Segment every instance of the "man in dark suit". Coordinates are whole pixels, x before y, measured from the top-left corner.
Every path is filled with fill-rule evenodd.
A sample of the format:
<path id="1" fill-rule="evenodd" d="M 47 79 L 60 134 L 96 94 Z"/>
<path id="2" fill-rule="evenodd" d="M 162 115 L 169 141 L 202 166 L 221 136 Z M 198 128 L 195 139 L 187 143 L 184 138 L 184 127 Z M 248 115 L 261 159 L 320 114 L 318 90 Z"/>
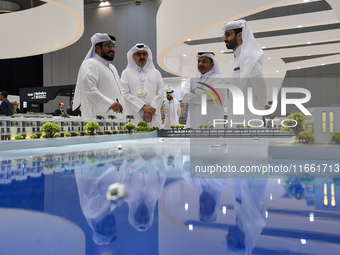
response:
<path id="1" fill-rule="evenodd" d="M 8 99 L 7 98 L 8 94 L 7 91 L 1 91 L 0 94 L 0 101 L 2 101 L 1 105 L 0 106 L 0 115 L 12 116 L 12 106 Z"/>
<path id="2" fill-rule="evenodd" d="M 54 115 L 55 116 L 59 116 L 63 114 L 65 114 L 64 109 L 64 103 L 59 103 L 58 108 L 55 110 Z"/>
<path id="3" fill-rule="evenodd" d="M 66 110 L 67 114 L 71 116 L 81 116 L 81 114 L 80 107 L 79 107 L 73 111 L 72 108 L 73 104 L 73 100 L 72 99 L 71 104 Z"/>

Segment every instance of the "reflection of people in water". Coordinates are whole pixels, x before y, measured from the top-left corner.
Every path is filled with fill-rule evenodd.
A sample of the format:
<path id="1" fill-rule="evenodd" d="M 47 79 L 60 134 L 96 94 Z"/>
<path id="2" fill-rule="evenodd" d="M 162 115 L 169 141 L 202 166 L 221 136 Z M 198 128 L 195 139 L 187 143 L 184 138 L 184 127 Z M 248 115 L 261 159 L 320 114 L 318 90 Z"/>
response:
<path id="1" fill-rule="evenodd" d="M 226 179 L 201 178 L 190 178 L 190 162 L 188 161 L 183 164 L 183 176 L 187 183 L 192 187 L 194 187 L 200 191 L 199 200 L 199 214 L 198 216 L 200 221 L 208 222 L 212 222 L 216 221 L 217 217 L 217 210 L 219 206 L 221 198 L 223 192 L 226 187 Z"/>
<path id="2" fill-rule="evenodd" d="M 230 179 L 231 183 L 233 199 L 234 210 L 236 214 L 236 226 L 229 228 L 226 238 L 227 246 L 229 251 L 244 250 L 247 255 L 251 254 L 255 246 L 256 242 L 266 223 L 266 211 L 264 198 L 264 194 L 267 183 L 267 179 L 256 178 L 248 179 L 239 178 L 235 179 Z"/>
<path id="3" fill-rule="evenodd" d="M 162 148 L 162 152 L 161 154 L 164 160 L 166 170 L 171 170 L 177 167 L 180 168 L 182 164 L 182 159 L 181 148 L 177 146 L 170 144 L 163 144 Z"/>
<path id="4" fill-rule="evenodd" d="M 101 245 L 109 244 L 117 238 L 116 219 L 114 215 L 114 211 L 121 203 L 121 201 L 111 201 L 106 199 L 106 194 L 108 186 L 120 180 L 121 174 L 118 170 L 118 166 L 120 165 L 121 157 L 116 157 L 112 160 L 102 161 L 98 155 L 98 159 L 93 166 L 89 163 L 75 168 L 75 172 L 81 208 L 86 219 L 90 227 L 93 231 L 93 240 L 96 244 Z M 91 163 L 95 163 L 92 160 Z"/>
<path id="5" fill-rule="evenodd" d="M 161 156 L 157 154 L 155 148 L 147 148 L 145 149 L 140 149 L 134 153 L 134 158 L 130 160 L 130 162 L 122 165 L 121 168 L 123 172 L 121 183 L 125 184 L 125 187 L 127 191 L 127 196 L 123 199 L 128 203 L 129 209 L 129 214 L 128 219 L 130 224 L 139 231 L 147 231 L 153 224 L 155 206 L 163 190 L 166 177 L 165 176 L 165 169 L 164 162 Z"/>

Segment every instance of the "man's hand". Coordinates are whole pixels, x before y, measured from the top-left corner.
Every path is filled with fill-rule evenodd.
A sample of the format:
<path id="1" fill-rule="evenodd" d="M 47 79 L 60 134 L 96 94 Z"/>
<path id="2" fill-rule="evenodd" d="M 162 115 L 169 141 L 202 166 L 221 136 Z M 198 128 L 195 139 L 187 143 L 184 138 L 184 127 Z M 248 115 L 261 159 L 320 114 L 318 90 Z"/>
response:
<path id="1" fill-rule="evenodd" d="M 143 121 L 147 122 L 147 123 L 152 121 L 152 119 L 153 115 L 149 113 L 145 113 L 145 115 L 143 117 Z"/>
<path id="2" fill-rule="evenodd" d="M 264 118 L 269 119 L 273 118 L 275 116 L 274 112 L 271 114 L 263 116 Z M 265 106 L 265 110 L 267 110 L 271 108 L 271 106 L 267 105 Z"/>
<path id="3" fill-rule="evenodd" d="M 155 108 L 148 106 L 146 106 L 144 105 L 141 110 L 142 110 L 146 113 L 152 114 L 150 115 L 153 116 L 155 114 L 156 110 Z"/>
<path id="4" fill-rule="evenodd" d="M 110 107 L 109 110 L 112 110 L 116 113 L 122 113 L 123 109 L 122 105 L 118 102 L 114 102 Z"/>

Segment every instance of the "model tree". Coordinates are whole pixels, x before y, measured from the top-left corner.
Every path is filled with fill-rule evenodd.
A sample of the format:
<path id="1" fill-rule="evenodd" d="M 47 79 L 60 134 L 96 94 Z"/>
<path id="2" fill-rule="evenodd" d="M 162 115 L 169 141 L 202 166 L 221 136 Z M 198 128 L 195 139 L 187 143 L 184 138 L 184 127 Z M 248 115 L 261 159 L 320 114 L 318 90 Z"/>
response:
<path id="1" fill-rule="evenodd" d="M 95 130 L 100 130 L 100 126 L 98 125 L 99 124 L 93 121 L 91 121 L 89 122 L 85 125 L 85 130 L 89 131 L 90 133 L 90 135 L 95 135 Z"/>
<path id="2" fill-rule="evenodd" d="M 135 128 L 135 125 L 133 123 L 129 122 L 125 124 L 124 129 L 128 129 L 129 134 L 131 134 L 133 129 Z"/>
<path id="3" fill-rule="evenodd" d="M 340 132 L 338 132 L 334 133 L 331 137 L 331 141 L 335 141 L 336 143 L 340 144 Z"/>
<path id="4" fill-rule="evenodd" d="M 126 115 L 126 118 L 130 123 L 133 118 L 134 120 L 134 116 L 132 115 Z"/>
<path id="5" fill-rule="evenodd" d="M 142 121 L 138 123 L 138 126 L 141 127 L 148 127 L 147 123 L 144 121 Z"/>
<path id="6" fill-rule="evenodd" d="M 283 122 L 285 126 L 289 126 L 290 127 L 285 127 L 280 130 L 284 131 L 288 131 L 292 132 L 297 136 L 300 132 L 304 130 L 304 126 L 305 118 L 304 114 L 300 113 L 292 113 L 287 116 L 287 119 L 292 119 L 290 120 L 286 120 Z M 296 121 L 293 121 L 294 120 Z"/>
<path id="7" fill-rule="evenodd" d="M 53 138 L 55 133 L 61 131 L 61 127 L 57 124 L 50 122 L 46 122 L 42 127 L 42 131 L 45 132 L 47 137 L 49 138 Z"/>
<path id="8" fill-rule="evenodd" d="M 113 119 L 111 120 L 116 119 L 116 116 L 114 115 L 108 115 L 108 118 Z"/>

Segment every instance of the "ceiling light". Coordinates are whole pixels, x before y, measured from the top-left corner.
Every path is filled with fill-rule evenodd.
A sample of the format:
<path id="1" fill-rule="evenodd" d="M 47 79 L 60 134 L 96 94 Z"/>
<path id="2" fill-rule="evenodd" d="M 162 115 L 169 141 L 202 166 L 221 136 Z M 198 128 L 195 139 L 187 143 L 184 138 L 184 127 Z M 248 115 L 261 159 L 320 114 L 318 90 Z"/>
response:
<path id="1" fill-rule="evenodd" d="M 262 49 L 265 49 L 267 47 L 263 46 Z"/>
<path id="2" fill-rule="evenodd" d="M 221 53 L 224 53 L 224 51 L 221 51 Z"/>
<path id="3" fill-rule="evenodd" d="M 306 3 L 310 1 L 311 0 L 303 0 L 304 3 Z"/>
<path id="4" fill-rule="evenodd" d="M 188 55 L 184 54 L 183 54 L 184 57 Z"/>
<path id="5" fill-rule="evenodd" d="M 101 6 L 106 6 L 110 4 L 108 1 L 103 1 L 105 2 L 101 2 L 100 5 Z"/>
<path id="6" fill-rule="evenodd" d="M 297 69 L 300 69 L 300 67 L 297 67 Z"/>
<path id="7" fill-rule="evenodd" d="M 187 41 L 191 41 L 193 39 L 188 38 L 190 39 L 187 39 Z"/>
<path id="8" fill-rule="evenodd" d="M 269 61 L 271 58 L 268 58 Z"/>
<path id="9" fill-rule="evenodd" d="M 296 27 L 301 28 L 303 27 L 303 25 L 299 25 Z"/>
<path id="10" fill-rule="evenodd" d="M 311 42 L 307 42 L 307 44 L 311 44 Z"/>
<path id="11" fill-rule="evenodd" d="M 304 244 L 302 245 L 306 244 L 306 239 L 301 239 L 301 244 Z"/>
<path id="12" fill-rule="evenodd" d="M 325 63 L 322 63 L 322 65 L 325 65 Z"/>
<path id="13" fill-rule="evenodd" d="M 275 71 L 278 73 L 279 71 L 280 70 Z"/>
<path id="14" fill-rule="evenodd" d="M 306 55 L 308 56 L 312 55 L 310 54 Z"/>

